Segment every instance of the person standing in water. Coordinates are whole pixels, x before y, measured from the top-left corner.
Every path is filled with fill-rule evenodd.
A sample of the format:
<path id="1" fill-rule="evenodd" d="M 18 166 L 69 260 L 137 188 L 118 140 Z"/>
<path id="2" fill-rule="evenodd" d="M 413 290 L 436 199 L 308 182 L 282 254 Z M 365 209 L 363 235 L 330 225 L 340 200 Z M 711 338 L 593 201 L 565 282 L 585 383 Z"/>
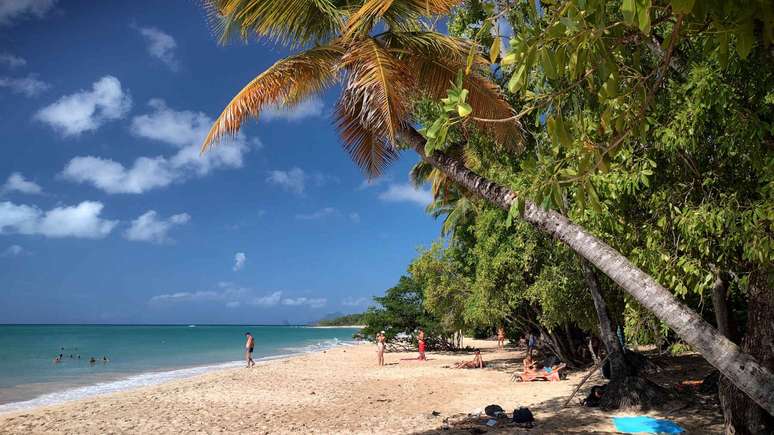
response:
<path id="1" fill-rule="evenodd" d="M 254 339 L 250 332 L 246 332 L 245 335 L 247 337 L 245 345 L 245 356 L 248 369 L 249 368 L 255 365 L 252 355 L 254 348 Z"/>
<path id="2" fill-rule="evenodd" d="M 377 351 L 378 363 L 379 366 L 384 366 L 384 357 L 385 343 L 386 339 L 384 331 L 380 331 L 376 336 Z"/>
<path id="3" fill-rule="evenodd" d="M 425 335 L 423 328 L 419 328 L 418 337 L 417 335 L 418 341 L 418 349 L 419 353 L 418 360 L 424 361 L 426 360 L 425 351 L 426 348 Z"/>
<path id="4" fill-rule="evenodd" d="M 498 350 L 504 350 L 505 332 L 504 327 L 501 325 L 499 325 L 497 331 Z"/>

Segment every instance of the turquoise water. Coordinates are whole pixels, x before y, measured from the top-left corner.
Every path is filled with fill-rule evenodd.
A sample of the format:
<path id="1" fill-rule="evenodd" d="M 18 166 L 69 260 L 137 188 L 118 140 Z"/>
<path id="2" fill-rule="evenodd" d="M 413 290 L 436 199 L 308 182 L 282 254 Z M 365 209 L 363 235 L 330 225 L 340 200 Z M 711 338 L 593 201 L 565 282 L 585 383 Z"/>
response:
<path id="1" fill-rule="evenodd" d="M 255 339 L 254 359 L 269 358 L 319 350 L 351 343 L 355 328 L 316 328 L 296 326 L 278 326 L 184 325 L 176 326 L 78 325 L 0 325 L 0 412 L 48 404 L 159 383 L 167 380 L 190 376 L 220 367 L 238 367 L 243 359 L 245 332 L 250 331 Z M 59 353 L 63 354 L 62 362 L 54 365 L 53 360 Z M 89 364 L 91 356 L 98 360 L 96 364 Z M 109 359 L 108 363 L 101 362 L 104 355 Z"/>

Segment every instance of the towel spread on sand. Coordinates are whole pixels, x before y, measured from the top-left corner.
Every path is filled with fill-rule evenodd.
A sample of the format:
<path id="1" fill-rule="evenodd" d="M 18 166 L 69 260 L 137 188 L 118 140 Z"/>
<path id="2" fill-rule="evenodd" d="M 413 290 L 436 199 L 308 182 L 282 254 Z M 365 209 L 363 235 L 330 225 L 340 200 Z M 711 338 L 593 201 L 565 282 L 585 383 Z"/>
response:
<path id="1" fill-rule="evenodd" d="M 637 416 L 635 417 L 613 417 L 612 419 L 615 427 L 618 432 L 629 433 L 663 433 L 672 434 L 684 432 L 684 429 L 672 421 L 664 419 L 655 419 L 651 417 L 643 416 Z"/>

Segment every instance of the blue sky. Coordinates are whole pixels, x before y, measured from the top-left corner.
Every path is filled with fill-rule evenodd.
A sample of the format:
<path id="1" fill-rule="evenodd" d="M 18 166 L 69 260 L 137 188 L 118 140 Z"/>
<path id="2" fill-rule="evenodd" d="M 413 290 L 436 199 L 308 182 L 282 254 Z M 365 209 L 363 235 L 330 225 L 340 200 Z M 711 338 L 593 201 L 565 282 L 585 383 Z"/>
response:
<path id="1" fill-rule="evenodd" d="M 196 1 L 71 2 L 52 0 L 7 0 L 0 2 L 0 143 L 5 158 L 0 159 L 0 323 L 303 323 L 333 312 L 357 312 L 397 281 L 418 248 L 437 238 L 439 224 L 422 211 L 430 193 L 411 189 L 406 174 L 417 158 L 407 152 L 381 179 L 366 185 L 362 174 L 343 151 L 330 117 L 337 90 L 305 102 L 293 111 L 267 110 L 260 121 L 248 123 L 239 136 L 201 158 L 197 149 L 212 120 L 241 86 L 288 52 L 263 41 L 218 46 Z"/>

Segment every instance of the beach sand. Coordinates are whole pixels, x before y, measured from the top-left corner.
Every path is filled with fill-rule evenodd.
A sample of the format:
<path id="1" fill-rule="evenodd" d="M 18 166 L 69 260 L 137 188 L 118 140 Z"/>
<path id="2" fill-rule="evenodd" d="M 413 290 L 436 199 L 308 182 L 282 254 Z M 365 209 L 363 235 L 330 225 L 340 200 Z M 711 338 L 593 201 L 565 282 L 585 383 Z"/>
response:
<path id="1" fill-rule="evenodd" d="M 250 369 L 228 369 L 145 388 L 26 411 L 0 415 L 0 433 L 18 434 L 41 433 L 202 433 L 440 433 L 517 433 L 574 433 L 615 432 L 610 417 L 614 415 L 635 415 L 631 413 L 612 413 L 577 406 L 577 400 L 585 395 L 591 385 L 603 383 L 595 374 L 567 408 L 559 408 L 584 376 L 584 371 L 570 372 L 567 380 L 561 382 L 512 383 L 509 378 L 523 357 L 523 351 L 494 352 L 495 342 L 466 340 L 465 345 L 480 347 L 489 367 L 482 370 L 463 370 L 444 368 L 458 361 L 472 359 L 472 354 L 446 354 L 428 353 L 428 361 L 407 360 L 416 357 L 416 353 L 396 352 L 386 353 L 386 367 L 376 367 L 375 347 L 369 344 L 336 348 L 328 351 L 267 362 Z M 672 419 L 692 433 L 721 433 L 722 417 L 711 399 L 687 398 L 673 405 L 673 411 L 648 411 L 647 415 Z M 516 428 L 503 421 L 491 429 L 484 425 L 485 419 L 471 418 L 467 415 L 490 404 L 498 404 L 509 412 L 520 406 L 528 406 L 536 417 L 536 426 L 529 430 Z M 689 359 L 680 367 L 661 376 L 670 379 L 695 379 L 706 366 Z"/>

